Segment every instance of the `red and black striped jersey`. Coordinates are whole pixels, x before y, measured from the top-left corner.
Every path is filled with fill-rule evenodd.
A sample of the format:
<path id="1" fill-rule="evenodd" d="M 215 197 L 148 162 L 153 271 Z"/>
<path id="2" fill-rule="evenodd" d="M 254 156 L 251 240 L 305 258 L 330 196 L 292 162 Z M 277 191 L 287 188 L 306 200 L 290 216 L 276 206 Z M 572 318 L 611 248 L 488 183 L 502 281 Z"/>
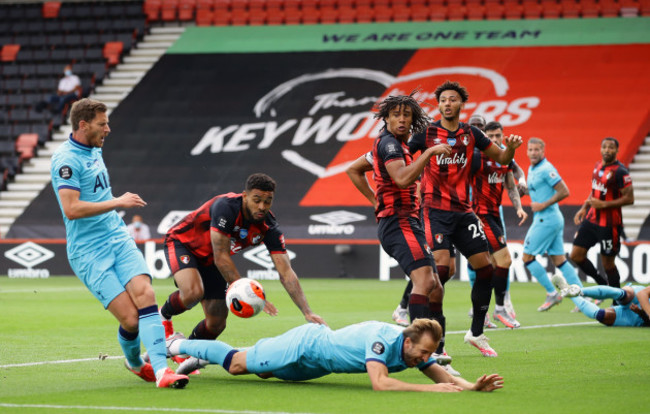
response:
<path id="1" fill-rule="evenodd" d="M 508 165 L 504 165 L 497 163 L 475 148 L 471 171 L 472 173 L 472 206 L 474 211 L 478 214 L 484 215 L 487 214 L 496 216 L 500 215 L 499 208 L 502 202 L 503 191 L 507 173 L 513 171 L 514 160 Z"/>
<path id="2" fill-rule="evenodd" d="M 633 184 L 628 171 L 624 165 L 618 161 L 604 166 L 602 160 L 596 163 L 592 176 L 592 189 L 591 193 L 592 197 L 605 201 L 611 201 L 621 197 L 621 190 Z M 599 226 L 608 227 L 618 226 L 622 224 L 622 216 L 621 207 L 598 209 L 590 208 L 586 216 L 587 220 Z"/>
<path id="3" fill-rule="evenodd" d="M 227 194 L 217 195 L 186 216 L 168 230 L 166 238 L 177 240 L 190 250 L 203 266 L 208 266 L 214 264 L 213 251 L 211 240 L 211 231 L 216 231 L 230 237 L 231 243 L 231 256 L 250 246 L 258 245 L 263 241 L 270 253 L 286 253 L 283 233 L 279 229 L 273 213 L 269 212 L 262 223 L 253 223 L 246 220 L 243 214 L 242 205 L 242 194 L 232 193 Z"/>
<path id="4" fill-rule="evenodd" d="M 449 144 L 452 148 L 451 154 L 447 156 L 438 155 L 431 158 L 424 170 L 421 184 L 422 202 L 425 207 L 448 211 L 471 212 L 472 208 L 469 198 L 470 172 L 475 147 L 484 152 L 492 143 L 481 130 L 464 123 L 460 123 L 458 130 L 450 131 L 441 126 L 440 120 L 431 124 L 425 132 L 413 136 L 409 143 L 409 147 L 412 153 L 425 150 L 430 147 L 440 144 Z"/>
<path id="5" fill-rule="evenodd" d="M 384 130 L 379 137 L 375 140 L 372 153 L 373 159 L 373 177 L 376 184 L 376 191 L 375 196 L 377 200 L 377 206 L 375 212 L 377 218 L 385 217 L 393 215 L 397 215 L 400 217 L 419 217 L 419 201 L 417 195 L 417 184 L 415 183 L 404 189 L 399 188 L 390 176 L 386 167 L 390 163 L 399 160 L 404 161 L 406 165 L 410 165 L 414 161 L 407 145 L 399 140 L 392 134 L 388 131 Z"/>

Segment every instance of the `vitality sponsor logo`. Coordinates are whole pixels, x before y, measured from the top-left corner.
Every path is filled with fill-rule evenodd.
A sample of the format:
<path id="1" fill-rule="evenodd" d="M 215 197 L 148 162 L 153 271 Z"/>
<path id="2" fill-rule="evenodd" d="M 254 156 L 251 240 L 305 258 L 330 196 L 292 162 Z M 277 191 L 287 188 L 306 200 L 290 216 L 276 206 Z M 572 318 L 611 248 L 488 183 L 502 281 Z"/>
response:
<path id="1" fill-rule="evenodd" d="M 263 270 L 248 270 L 247 275 L 248 278 L 259 280 L 279 280 L 279 273 L 274 269 L 274 264 L 267 248 L 263 245 L 258 246 L 247 250 L 243 253 L 243 257 L 250 261 L 259 265 L 260 266 L 266 268 Z M 294 252 L 287 250 L 290 260 L 293 260 L 297 256 Z"/>
<path id="2" fill-rule="evenodd" d="M 497 172 L 494 172 L 488 175 L 488 183 L 491 184 L 496 184 L 503 183 L 504 181 L 505 175 Z"/>
<path id="3" fill-rule="evenodd" d="M 592 189 L 596 191 L 599 191 L 602 195 L 607 194 L 607 187 L 601 182 L 597 180 L 593 179 L 592 180 Z"/>
<path id="4" fill-rule="evenodd" d="M 33 267 L 54 257 L 55 255 L 53 252 L 33 242 L 26 242 L 5 252 L 4 256 L 8 259 L 25 267 L 23 268 L 8 268 L 8 276 L 11 278 L 47 278 L 51 275 L 48 269 L 34 269 Z"/>
<path id="5" fill-rule="evenodd" d="M 465 153 L 454 153 L 453 156 L 448 156 L 436 155 L 436 162 L 439 166 L 442 165 L 458 165 L 462 168 L 466 167 L 467 162 L 467 158 Z M 450 142 L 450 140 L 447 141 Z"/>
<path id="6" fill-rule="evenodd" d="M 308 233 L 311 235 L 350 235 L 354 233 L 355 229 L 354 225 L 348 223 L 366 220 L 368 218 L 363 215 L 343 210 L 338 210 L 322 214 L 312 215 L 311 214 L 310 219 L 325 224 L 310 224 L 308 228 Z"/>

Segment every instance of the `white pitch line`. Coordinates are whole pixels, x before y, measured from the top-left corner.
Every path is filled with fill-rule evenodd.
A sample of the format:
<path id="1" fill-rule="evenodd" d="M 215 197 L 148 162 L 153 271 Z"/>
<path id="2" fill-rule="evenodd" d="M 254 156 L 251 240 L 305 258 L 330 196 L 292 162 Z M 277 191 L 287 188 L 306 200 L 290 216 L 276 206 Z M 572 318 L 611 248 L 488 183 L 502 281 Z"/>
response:
<path id="1" fill-rule="evenodd" d="M 284 412 L 270 411 L 233 410 L 215 409 L 196 409 L 180 408 L 158 407 L 131 407 L 109 406 L 93 406 L 71 405 L 28 404 L 20 404 L 0 403 L 0 407 L 13 408 L 37 408 L 52 409 L 69 410 L 73 409 L 78 410 L 103 410 L 126 411 L 162 412 L 183 413 L 204 413 L 227 414 L 314 414 L 312 413 Z"/>
<path id="2" fill-rule="evenodd" d="M 0 368 L 12 368 L 53 364 L 76 363 L 81 362 L 96 361 L 103 358 L 99 357 L 92 358 L 74 359 L 64 360 L 44 361 L 24 363 L 0 365 Z M 526 326 L 514 329 L 505 328 L 491 329 L 487 330 L 487 332 L 500 331 L 525 330 L 530 329 L 538 329 L 549 328 L 564 327 L 588 325 L 595 325 L 599 323 L 594 321 L 595 322 L 580 322 L 559 324 L 539 325 Z M 464 334 L 468 331 L 465 330 L 461 331 L 447 331 L 446 334 L 449 335 Z M 119 359 L 124 358 L 121 354 L 120 356 L 106 356 L 102 359 Z"/>

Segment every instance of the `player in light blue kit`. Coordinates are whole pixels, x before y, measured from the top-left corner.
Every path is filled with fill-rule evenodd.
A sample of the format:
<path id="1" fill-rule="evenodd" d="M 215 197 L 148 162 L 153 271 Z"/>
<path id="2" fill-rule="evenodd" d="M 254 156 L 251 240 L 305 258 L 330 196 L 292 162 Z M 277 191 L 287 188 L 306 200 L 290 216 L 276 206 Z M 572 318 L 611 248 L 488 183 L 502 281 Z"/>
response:
<path id="1" fill-rule="evenodd" d="M 168 354 L 173 355 L 187 354 L 192 356 L 180 365 L 177 373 L 188 372 L 210 363 L 222 365 L 231 375 L 256 374 L 262 378 L 276 377 L 284 380 L 299 381 L 318 378 L 331 373 L 368 373 L 374 390 L 449 392 L 466 390 L 491 391 L 503 387 L 503 378 L 497 374 L 483 375 L 473 384 L 460 377 L 453 376 L 443 369 L 432 356 L 442 336 L 442 329 L 438 321 L 427 319 L 417 319 L 405 329 L 392 324 L 373 321 L 351 325 L 335 331 L 324 325 L 308 324 L 294 328 L 277 337 L 261 339 L 252 348 L 237 350 L 222 341 L 188 340 L 178 333 L 167 340 Z M 411 384 L 389 377 L 389 372 L 398 372 L 410 367 L 416 367 L 438 384 Z M 451 358 L 440 355 L 446 362 Z"/>
<path id="2" fill-rule="evenodd" d="M 561 295 L 570 298 L 585 316 L 594 319 L 607 326 L 620 326 L 635 327 L 650 326 L 650 287 L 629 284 L 622 288 L 601 285 L 582 288 L 577 285 L 569 285 L 562 275 L 556 274 L 552 278 L 553 283 L 558 289 Z M 619 304 L 602 310 L 595 304 L 583 298 L 588 297 L 595 299 L 613 299 Z"/>
<path id="3" fill-rule="evenodd" d="M 531 208 L 534 214 L 533 222 L 527 233 L 524 243 L 523 260 L 529 271 L 547 291 L 546 300 L 537 311 L 546 311 L 555 305 L 561 302 L 562 298 L 555 290 L 543 266 L 535 260 L 535 255 L 547 253 L 550 257 L 556 268 L 560 270 L 570 284 L 582 285 L 575 270 L 566 257 L 563 244 L 564 219 L 559 207 L 558 202 L 569 196 L 569 190 L 555 168 L 545 157 L 545 146 L 544 141 L 538 138 L 531 138 L 528 142 L 527 154 L 531 164 L 528 173 L 528 192 L 531 198 Z"/>
<path id="4" fill-rule="evenodd" d="M 73 104 L 70 117 L 73 131 L 69 139 L 56 150 L 51 159 L 51 171 L 52 185 L 63 215 L 66 233 L 68 259 L 74 272 L 90 291 L 114 316 L 119 321 L 118 340 L 126 357 L 125 364 L 128 369 L 146 381 L 155 382 L 158 387 L 182 388 L 188 383 L 188 376 L 176 374 L 167 367 L 164 332 L 155 299 L 148 268 L 141 253 L 127 231 L 126 226 L 115 210 L 119 208 L 143 207 L 146 203 L 136 194 L 126 193 L 117 198 L 113 197 L 107 170 L 102 158 L 102 149 L 106 136 L 110 133 L 106 104 L 89 99 L 82 99 Z M 152 363 L 145 363 L 141 357 L 141 340 L 148 351 Z"/>

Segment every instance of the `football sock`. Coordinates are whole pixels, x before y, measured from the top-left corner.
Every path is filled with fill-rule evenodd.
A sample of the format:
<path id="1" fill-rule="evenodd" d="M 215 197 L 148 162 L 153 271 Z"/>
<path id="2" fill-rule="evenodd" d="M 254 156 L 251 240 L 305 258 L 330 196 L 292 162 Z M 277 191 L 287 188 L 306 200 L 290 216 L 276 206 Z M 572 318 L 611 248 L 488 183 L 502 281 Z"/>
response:
<path id="1" fill-rule="evenodd" d="M 429 307 L 431 315 L 431 318 L 439 322 L 442 328 L 442 337 L 440 341 L 439 345 L 436 351 L 437 354 L 442 354 L 444 350 L 445 341 L 446 325 L 446 319 L 443 313 L 442 303 L 429 302 Z"/>
<path id="2" fill-rule="evenodd" d="M 412 281 L 409 280 L 409 281 L 405 288 L 402 298 L 400 302 L 400 306 L 403 310 L 408 308 L 409 299 L 412 289 L 413 286 Z"/>
<path id="3" fill-rule="evenodd" d="M 218 336 L 208 330 L 205 319 L 196 325 L 192 332 L 188 338 L 189 339 L 199 339 L 214 340 Z"/>
<path id="4" fill-rule="evenodd" d="M 494 270 L 491 264 L 475 270 L 477 276 L 471 292 L 472 305 L 473 309 L 473 317 L 471 326 L 472 336 L 478 336 L 483 333 L 484 322 L 489 306 L 492 293 L 492 282 Z"/>
<path id="5" fill-rule="evenodd" d="M 620 276 L 617 268 L 615 266 L 613 269 L 607 270 L 606 271 L 609 286 L 613 287 L 620 288 Z"/>
<path id="6" fill-rule="evenodd" d="M 141 346 L 138 332 L 133 333 L 126 331 L 120 324 L 118 331 L 118 341 L 126 358 L 128 365 L 132 368 L 136 368 L 141 367 L 144 363 L 141 357 Z"/>
<path id="7" fill-rule="evenodd" d="M 161 317 L 155 304 L 138 310 L 139 318 L 139 327 L 140 337 L 147 351 L 153 368 L 156 373 L 167 368 L 165 337 L 164 327 L 162 326 Z"/>
<path id="8" fill-rule="evenodd" d="M 444 285 L 445 285 L 448 280 L 450 279 L 449 272 L 449 266 L 436 266 L 439 279 L 443 286 Z"/>
<path id="9" fill-rule="evenodd" d="M 409 307 L 408 305 L 410 319 L 412 323 L 412 321 L 418 318 L 423 318 L 430 319 L 431 313 L 429 309 L 429 301 L 427 296 L 418 294 L 411 293 L 409 300 Z"/>
<path id="10" fill-rule="evenodd" d="M 468 262 L 467 269 L 470 285 L 470 287 L 473 287 L 476 277 L 476 273 L 469 263 Z"/>
<path id="11" fill-rule="evenodd" d="M 181 354 L 187 354 L 197 358 L 207 360 L 211 363 L 221 365 L 224 369 L 228 370 L 233 356 L 238 351 L 231 346 L 223 342 L 216 340 L 185 340 L 180 343 L 179 352 Z"/>
<path id="12" fill-rule="evenodd" d="M 575 284 L 582 287 L 582 283 L 574 267 L 570 264 L 568 260 L 565 260 L 558 268 L 562 273 L 566 280 L 570 284 Z"/>
<path id="13" fill-rule="evenodd" d="M 618 288 L 607 286 L 597 285 L 599 286 L 595 286 L 587 287 L 582 289 L 583 295 L 596 299 L 611 299 L 619 301 L 623 300 L 626 296 L 625 290 Z"/>
<path id="14" fill-rule="evenodd" d="M 548 294 L 555 294 L 555 290 L 547 274 L 545 269 L 541 265 L 541 264 L 534 259 L 533 259 L 525 264 L 531 274 L 544 288 Z"/>
<path id="15" fill-rule="evenodd" d="M 160 308 L 160 313 L 164 318 L 170 320 L 172 316 L 180 314 L 186 311 L 187 309 L 183 303 L 180 298 L 180 291 L 177 290 L 170 295 L 164 305 Z"/>
<path id="16" fill-rule="evenodd" d="M 507 289 L 507 282 L 509 274 L 509 270 L 510 269 L 496 266 L 494 270 L 494 276 L 492 280 L 495 296 L 495 304 L 500 306 L 504 306 L 504 300 Z"/>
<path id="17" fill-rule="evenodd" d="M 601 309 L 596 305 L 592 302 L 586 300 L 582 297 L 578 296 L 576 297 L 572 297 L 571 299 L 584 315 L 591 319 L 597 319 L 596 317 L 598 313 Z"/>
<path id="18" fill-rule="evenodd" d="M 589 259 L 585 259 L 584 261 L 580 262 L 576 262 L 576 265 L 587 275 L 591 277 L 595 280 L 597 284 L 602 285 L 607 285 L 608 283 L 606 279 L 600 274 Z"/>

